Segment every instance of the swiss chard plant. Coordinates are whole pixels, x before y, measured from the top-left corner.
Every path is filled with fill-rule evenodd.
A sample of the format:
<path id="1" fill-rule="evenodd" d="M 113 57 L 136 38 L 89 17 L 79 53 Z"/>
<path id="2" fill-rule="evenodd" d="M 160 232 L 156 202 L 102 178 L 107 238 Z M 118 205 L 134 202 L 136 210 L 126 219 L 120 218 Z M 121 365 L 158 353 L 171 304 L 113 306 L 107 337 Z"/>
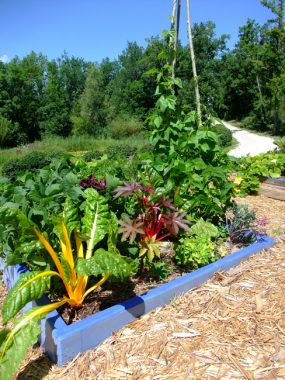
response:
<path id="1" fill-rule="evenodd" d="M 122 235 L 122 242 L 128 239 L 131 244 L 136 241 L 139 245 L 139 256 L 141 259 L 141 269 L 142 271 L 145 256 L 150 263 L 156 258 L 160 258 L 160 247 L 164 239 L 170 236 L 177 236 L 180 231 L 189 231 L 189 222 L 185 217 L 186 214 L 178 210 L 173 204 L 171 199 L 167 199 L 161 194 L 157 194 L 151 181 L 149 186 L 144 186 L 139 183 L 124 182 L 124 185 L 119 187 L 114 190 L 115 194 L 115 199 L 119 197 L 129 197 L 132 207 L 133 213 L 131 216 L 123 213 L 122 218 L 119 222 L 120 226 L 119 231 Z"/>
<path id="2" fill-rule="evenodd" d="M 30 226 L 31 231 L 35 234 L 39 242 L 47 251 L 53 264 L 52 268 L 41 271 L 33 271 L 22 274 L 8 294 L 4 301 L 2 311 L 2 317 L 4 325 L 12 321 L 13 327 L 3 329 L 0 334 L 0 356 L 1 374 L 6 375 L 0 379 L 10 379 L 24 357 L 29 346 L 35 342 L 39 333 L 38 321 L 43 318 L 49 312 L 67 303 L 73 307 L 78 307 L 82 305 L 89 294 L 97 289 L 111 277 L 123 279 L 138 271 L 133 261 L 120 255 L 116 246 L 118 227 L 116 216 L 109 210 L 105 198 L 99 195 L 95 189 L 87 189 L 84 193 L 85 202 L 84 207 L 84 215 L 82 219 L 78 219 L 78 210 L 70 198 L 66 201 L 62 219 L 55 224 L 54 231 L 60 243 L 60 250 L 56 251 L 50 243 L 45 233 L 41 233 L 37 228 Z M 59 278 L 65 290 L 62 300 L 43 306 L 32 308 L 17 319 L 16 315 L 28 302 L 40 298 L 44 293 L 49 291 L 52 276 Z M 95 280 L 89 285 L 89 276 L 93 276 Z"/>

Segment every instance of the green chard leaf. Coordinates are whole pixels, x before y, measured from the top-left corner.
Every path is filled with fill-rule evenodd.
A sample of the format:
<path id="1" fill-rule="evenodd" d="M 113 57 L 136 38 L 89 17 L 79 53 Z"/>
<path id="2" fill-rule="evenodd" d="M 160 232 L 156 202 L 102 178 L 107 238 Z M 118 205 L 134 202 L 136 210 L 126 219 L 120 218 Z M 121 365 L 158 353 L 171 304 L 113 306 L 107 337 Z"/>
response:
<path id="1" fill-rule="evenodd" d="M 89 188 L 84 191 L 84 197 L 86 198 L 85 207 L 85 211 L 84 216 L 82 219 L 82 230 L 83 234 L 89 237 L 87 244 L 89 253 L 92 252 L 97 243 L 101 241 L 109 231 L 110 218 L 110 214 L 108 209 L 107 200 L 102 196 L 94 189 Z"/>
<path id="2" fill-rule="evenodd" d="M 113 277 L 117 278 L 122 279 L 126 278 L 137 272 L 137 263 L 131 259 L 120 255 L 116 252 L 112 251 L 106 251 L 103 249 L 98 249 L 95 253 L 93 257 L 89 259 L 78 259 L 76 267 L 76 271 L 80 274 L 89 276 L 92 275 L 96 276 L 101 275 L 105 275 L 111 273 Z"/>
<path id="3" fill-rule="evenodd" d="M 2 330 L 0 334 L 0 380 L 8 380 L 12 379 L 14 374 L 25 357 L 30 346 L 36 343 L 40 332 L 40 326 L 37 322 L 44 317 L 46 313 L 38 315 L 32 319 L 28 316 L 38 308 L 31 308 L 24 315 L 17 319 L 14 327 L 12 330 L 6 329 Z"/>
<path id="4" fill-rule="evenodd" d="M 28 302 L 41 298 L 44 293 L 49 290 L 50 286 L 50 276 L 47 271 L 47 276 L 38 277 L 33 281 L 25 285 L 28 281 L 45 272 L 33 271 L 35 272 L 28 272 L 21 275 L 19 279 L 11 289 L 4 300 L 2 309 L 2 313 L 3 323 L 6 324 L 9 320 L 15 316 L 17 312 L 21 310 Z"/>

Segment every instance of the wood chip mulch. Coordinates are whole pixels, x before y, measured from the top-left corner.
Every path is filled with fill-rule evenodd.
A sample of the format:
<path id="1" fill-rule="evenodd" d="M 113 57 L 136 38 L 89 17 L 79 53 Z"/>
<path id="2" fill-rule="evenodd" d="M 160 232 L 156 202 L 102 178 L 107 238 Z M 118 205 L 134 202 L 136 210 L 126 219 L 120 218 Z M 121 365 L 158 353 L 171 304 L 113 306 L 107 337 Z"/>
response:
<path id="1" fill-rule="evenodd" d="M 217 273 L 211 280 L 175 299 L 169 304 L 155 310 L 131 323 L 111 336 L 96 349 L 80 354 L 63 369 L 51 364 L 38 348 L 31 349 L 28 358 L 19 371 L 16 379 L 97 379 L 101 380 L 125 379 L 129 380 L 138 379 L 150 380 L 179 379 L 285 379 L 285 287 L 285 238 L 281 236 L 285 228 L 285 203 L 260 196 L 237 200 L 241 203 L 248 203 L 255 211 L 260 218 L 266 216 L 268 221 L 267 228 L 269 235 L 279 236 L 277 243 L 273 248 L 255 255 L 226 273 Z"/>

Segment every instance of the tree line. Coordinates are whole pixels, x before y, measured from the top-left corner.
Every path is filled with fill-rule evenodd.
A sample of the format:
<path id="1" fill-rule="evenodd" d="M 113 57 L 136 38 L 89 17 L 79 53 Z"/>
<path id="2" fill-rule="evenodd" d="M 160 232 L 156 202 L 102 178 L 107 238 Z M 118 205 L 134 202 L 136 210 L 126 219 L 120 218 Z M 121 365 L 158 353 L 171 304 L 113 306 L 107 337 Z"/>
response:
<path id="1" fill-rule="evenodd" d="M 31 142 L 49 135 L 69 136 L 69 134 L 103 136 L 107 126 L 114 120 L 123 121 L 132 118 L 143 121 L 155 104 L 155 79 L 145 73 L 152 68 L 160 69 L 163 64 L 159 57 L 164 41 L 155 36 L 147 40 L 147 47 L 141 47 L 135 42 L 128 42 L 127 47 L 116 60 L 105 59 L 98 63 L 88 62 L 81 58 L 71 57 L 65 52 L 59 59 L 48 60 L 43 54 L 31 53 L 22 59 L 16 57 L 7 63 L 0 62 L 0 147 L 8 147 Z M 244 126 L 262 131 L 269 130 L 276 134 L 285 134 L 285 41 L 284 0 L 261 0 L 261 4 L 272 11 L 273 18 L 263 25 L 259 25 L 255 20 L 248 20 L 245 26 L 240 27 L 238 41 L 232 50 L 227 49 L 228 35 L 216 36 L 214 23 L 210 21 L 193 25 L 192 31 L 201 100 L 204 113 L 211 113 L 221 118 L 241 120 Z M 195 104 L 193 75 L 188 46 L 177 43 L 176 76 L 182 78 L 183 88 L 177 93 L 180 107 L 195 109 Z"/>

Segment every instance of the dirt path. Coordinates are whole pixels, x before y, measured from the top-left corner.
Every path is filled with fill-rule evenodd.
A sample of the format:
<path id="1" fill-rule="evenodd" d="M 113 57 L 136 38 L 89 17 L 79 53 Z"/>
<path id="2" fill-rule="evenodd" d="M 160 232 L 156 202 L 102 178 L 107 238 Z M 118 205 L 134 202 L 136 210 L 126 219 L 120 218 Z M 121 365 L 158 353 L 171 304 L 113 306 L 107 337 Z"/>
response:
<path id="1" fill-rule="evenodd" d="M 238 141 L 239 145 L 235 148 L 229 152 L 230 155 L 236 157 L 240 157 L 248 155 L 253 156 L 261 153 L 265 153 L 269 151 L 274 150 L 276 147 L 273 142 L 275 140 L 271 137 L 261 136 L 251 132 L 246 131 L 234 126 L 228 122 L 223 121 L 223 123 L 226 127 L 232 131 L 234 138 Z"/>

